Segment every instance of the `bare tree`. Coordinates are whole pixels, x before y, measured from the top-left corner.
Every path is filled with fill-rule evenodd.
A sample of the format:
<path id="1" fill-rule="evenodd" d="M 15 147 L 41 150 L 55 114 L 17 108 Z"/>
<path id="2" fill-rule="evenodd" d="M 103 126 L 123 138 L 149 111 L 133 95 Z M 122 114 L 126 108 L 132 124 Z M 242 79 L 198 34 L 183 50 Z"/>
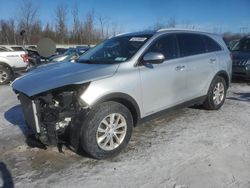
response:
<path id="1" fill-rule="evenodd" d="M 174 17 L 171 18 L 170 17 L 166 23 L 162 22 L 156 22 L 153 26 L 149 27 L 149 29 L 156 30 L 162 29 L 165 28 L 172 28 L 176 27 L 176 21 Z"/>
<path id="2" fill-rule="evenodd" d="M 20 14 L 17 20 L 12 19 L 6 20 L 0 20 L 0 44 L 20 44 L 23 42 L 30 44 L 36 44 L 41 37 L 49 37 L 57 43 L 66 44 L 66 43 L 91 44 L 95 44 L 113 35 L 113 36 L 117 34 L 122 31 L 121 27 L 116 23 L 109 23 L 109 20 L 100 16 L 97 20 L 93 10 L 88 12 L 85 16 L 84 19 L 80 19 L 79 12 L 77 4 L 73 7 L 72 6 L 71 12 L 73 20 L 72 27 L 67 27 L 67 20 L 68 10 L 67 6 L 63 4 L 59 4 L 56 8 L 54 13 L 55 17 L 55 21 L 52 23 L 49 22 L 44 25 L 43 26 L 41 21 L 38 17 L 38 8 L 32 3 L 35 1 L 27 0 L 23 0 L 20 6 Z M 21 40 L 20 33 L 23 30 L 25 30 L 24 40 Z"/>
<path id="3" fill-rule="evenodd" d="M 122 32 L 122 30 L 121 26 L 116 23 L 112 23 L 111 27 L 110 36 L 115 36 L 120 33 Z"/>
<path id="4" fill-rule="evenodd" d="M 87 13 L 86 18 L 84 22 L 83 27 L 85 38 L 87 44 L 91 44 L 94 40 L 95 36 L 94 35 L 94 12 L 92 9 L 92 11 Z"/>
<path id="5" fill-rule="evenodd" d="M 23 0 L 21 4 L 20 5 L 19 22 L 18 26 L 20 31 L 23 30 L 25 30 L 25 38 L 28 43 L 32 42 L 31 41 L 31 36 L 34 24 L 35 25 L 37 25 L 38 21 L 39 22 L 37 17 L 38 13 L 38 9 L 34 5 L 32 2 L 33 1 L 25 1 Z"/>
<path id="6" fill-rule="evenodd" d="M 71 32 L 71 37 L 70 37 L 73 43 L 77 43 L 77 41 L 79 41 L 81 37 L 80 38 L 80 34 L 81 24 L 82 24 L 79 18 L 79 10 L 77 5 L 76 3 L 72 9 L 72 13 L 71 11 L 73 19 L 73 28 Z"/>
<path id="7" fill-rule="evenodd" d="M 17 44 L 16 29 L 15 20 L 14 19 L 10 19 L 9 21 L 10 29 L 10 33 L 12 37 L 11 37 L 13 41 L 12 40 L 12 44 L 15 43 L 13 44 Z"/>
<path id="8" fill-rule="evenodd" d="M 0 25 L 1 30 L 4 41 L 8 44 L 10 44 L 9 37 L 8 32 L 9 34 L 9 27 L 7 23 L 5 22 L 7 21 L 1 20 Z"/>
<path id="9" fill-rule="evenodd" d="M 50 38 L 54 40 L 55 40 L 55 32 L 54 32 L 52 24 L 49 23 L 48 22 L 43 30 L 43 35 L 42 33 L 43 37 L 45 37 Z"/>
<path id="10" fill-rule="evenodd" d="M 56 18 L 55 17 L 56 23 L 56 37 L 58 42 L 62 44 L 66 42 L 68 37 L 67 36 L 67 27 L 66 23 L 67 11 L 68 11 L 67 6 L 63 4 L 59 4 L 55 10 L 55 14 Z"/>
<path id="11" fill-rule="evenodd" d="M 15 23 L 13 19 L 8 19 L 10 20 L 1 20 L 0 23 L 0 27 L 2 39 L 3 42 L 7 44 L 15 44 L 17 43 L 16 38 Z"/>
<path id="12" fill-rule="evenodd" d="M 100 15 L 98 20 L 100 25 L 99 34 L 100 32 L 100 39 L 103 40 L 104 40 L 111 36 L 114 36 L 121 32 L 122 30 L 121 26 L 116 23 L 109 23 L 108 19 L 101 16 Z"/>
<path id="13" fill-rule="evenodd" d="M 106 38 L 104 36 L 104 23 L 105 21 L 103 17 L 101 15 L 98 20 L 99 20 L 100 24 L 100 31 L 101 39 L 102 39 Z"/>
<path id="14" fill-rule="evenodd" d="M 174 17 L 173 17 L 169 19 L 166 26 L 168 28 L 175 28 L 176 26 L 176 21 Z"/>
<path id="15" fill-rule="evenodd" d="M 149 27 L 148 29 L 153 30 L 158 30 L 166 27 L 165 24 L 158 22 L 156 22 L 156 23 Z"/>

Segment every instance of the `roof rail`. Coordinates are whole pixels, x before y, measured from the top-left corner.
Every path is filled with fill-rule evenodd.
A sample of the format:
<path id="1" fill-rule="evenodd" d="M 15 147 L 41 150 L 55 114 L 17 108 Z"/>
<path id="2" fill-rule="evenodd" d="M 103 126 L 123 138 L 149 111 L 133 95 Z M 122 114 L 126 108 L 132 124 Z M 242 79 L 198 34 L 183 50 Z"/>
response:
<path id="1" fill-rule="evenodd" d="M 199 29 L 194 29 L 184 28 L 163 28 L 156 31 L 156 32 L 171 31 L 203 31 Z M 203 32 L 205 32 L 204 30 Z"/>
<path id="2" fill-rule="evenodd" d="M 119 36 L 131 33 L 129 32 L 122 32 L 124 33 L 119 33 L 114 36 Z"/>

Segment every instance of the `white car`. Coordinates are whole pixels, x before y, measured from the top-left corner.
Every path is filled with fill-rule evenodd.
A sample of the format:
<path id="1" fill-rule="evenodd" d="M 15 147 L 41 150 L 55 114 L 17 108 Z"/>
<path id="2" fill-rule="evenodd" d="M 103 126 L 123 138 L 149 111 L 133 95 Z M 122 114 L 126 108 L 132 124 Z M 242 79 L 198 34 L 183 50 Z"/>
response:
<path id="1" fill-rule="evenodd" d="M 0 85 L 3 85 L 9 83 L 13 77 L 15 72 L 18 71 L 25 70 L 28 64 L 28 54 L 24 51 L 9 51 L 1 52 L 0 50 Z"/>

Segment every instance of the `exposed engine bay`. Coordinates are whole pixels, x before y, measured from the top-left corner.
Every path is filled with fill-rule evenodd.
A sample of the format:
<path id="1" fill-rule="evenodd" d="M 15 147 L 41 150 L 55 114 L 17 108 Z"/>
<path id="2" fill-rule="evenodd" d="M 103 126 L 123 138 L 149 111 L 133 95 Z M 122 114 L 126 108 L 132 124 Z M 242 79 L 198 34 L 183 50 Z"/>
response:
<path id="1" fill-rule="evenodd" d="M 46 145 L 55 145 L 59 143 L 64 143 L 67 136 L 68 136 L 72 139 L 77 139 L 77 132 L 79 132 L 78 127 L 80 127 L 79 123 L 86 113 L 89 106 L 81 100 L 80 96 L 88 86 L 90 84 L 86 84 L 82 85 L 73 85 L 46 92 L 32 97 L 28 97 L 20 92 L 19 97 L 22 107 L 25 119 L 28 126 L 31 130 L 42 143 Z"/>

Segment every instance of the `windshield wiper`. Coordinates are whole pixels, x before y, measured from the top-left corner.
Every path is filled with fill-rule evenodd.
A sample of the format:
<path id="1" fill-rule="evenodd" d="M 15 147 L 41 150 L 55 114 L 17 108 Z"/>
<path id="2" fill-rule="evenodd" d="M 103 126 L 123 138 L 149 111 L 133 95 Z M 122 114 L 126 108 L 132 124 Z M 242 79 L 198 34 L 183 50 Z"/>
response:
<path id="1" fill-rule="evenodd" d="M 78 63 L 93 64 L 108 64 L 121 63 L 119 62 L 111 61 L 97 60 L 90 60 L 84 59 L 80 59 L 79 58 Z"/>
<path id="2" fill-rule="evenodd" d="M 90 64 L 94 64 L 95 62 L 90 60 L 84 59 L 80 59 L 76 62 L 81 63 Z"/>

